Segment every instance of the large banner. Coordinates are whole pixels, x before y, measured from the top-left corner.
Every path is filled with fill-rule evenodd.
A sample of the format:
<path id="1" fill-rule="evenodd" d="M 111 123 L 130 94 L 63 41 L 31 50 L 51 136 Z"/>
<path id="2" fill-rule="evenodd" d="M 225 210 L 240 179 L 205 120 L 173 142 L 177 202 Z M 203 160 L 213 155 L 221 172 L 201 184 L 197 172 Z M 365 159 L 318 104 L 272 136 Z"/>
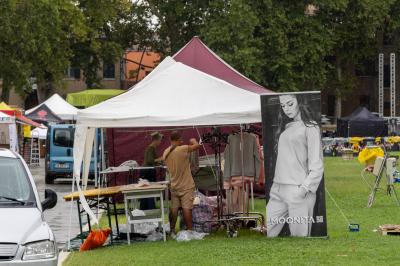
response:
<path id="1" fill-rule="evenodd" d="M 266 174 L 267 232 L 267 237 L 287 236 L 310 237 L 322 237 L 327 236 L 327 230 L 324 185 L 324 171 L 320 124 L 321 112 L 321 101 L 320 92 L 305 92 L 301 93 L 290 93 L 262 95 L 261 100 L 263 132 L 264 161 Z"/>

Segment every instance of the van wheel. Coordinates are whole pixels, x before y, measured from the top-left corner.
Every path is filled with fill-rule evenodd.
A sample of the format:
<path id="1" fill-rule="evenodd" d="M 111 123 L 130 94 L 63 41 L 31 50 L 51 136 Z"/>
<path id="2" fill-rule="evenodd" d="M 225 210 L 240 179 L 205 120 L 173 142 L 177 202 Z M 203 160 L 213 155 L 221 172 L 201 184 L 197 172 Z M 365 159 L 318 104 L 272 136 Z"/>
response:
<path id="1" fill-rule="evenodd" d="M 45 184 L 54 184 L 54 182 L 55 178 L 51 175 L 50 174 L 46 174 L 45 177 Z"/>

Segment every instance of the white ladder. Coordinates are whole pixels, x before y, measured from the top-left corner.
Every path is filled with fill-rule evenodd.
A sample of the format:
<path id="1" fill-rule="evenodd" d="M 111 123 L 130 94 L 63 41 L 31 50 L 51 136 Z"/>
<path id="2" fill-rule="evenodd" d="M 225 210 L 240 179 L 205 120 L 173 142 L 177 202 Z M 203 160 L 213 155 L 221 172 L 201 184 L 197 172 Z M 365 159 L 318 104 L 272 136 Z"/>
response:
<path id="1" fill-rule="evenodd" d="M 40 140 L 39 139 L 39 135 L 35 136 L 32 132 L 31 141 L 31 145 L 30 160 L 29 165 L 32 166 L 40 166 L 39 160 L 40 158 L 40 149 L 39 144 Z"/>

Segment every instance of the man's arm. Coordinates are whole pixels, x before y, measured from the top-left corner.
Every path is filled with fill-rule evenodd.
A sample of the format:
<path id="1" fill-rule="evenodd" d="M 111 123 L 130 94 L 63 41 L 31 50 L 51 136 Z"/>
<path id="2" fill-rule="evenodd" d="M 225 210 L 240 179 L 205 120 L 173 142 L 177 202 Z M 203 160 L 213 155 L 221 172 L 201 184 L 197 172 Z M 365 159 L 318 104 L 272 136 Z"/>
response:
<path id="1" fill-rule="evenodd" d="M 201 146 L 195 138 L 191 138 L 193 139 L 190 139 L 190 145 L 188 147 L 188 151 L 189 153 L 197 150 L 200 149 Z"/>

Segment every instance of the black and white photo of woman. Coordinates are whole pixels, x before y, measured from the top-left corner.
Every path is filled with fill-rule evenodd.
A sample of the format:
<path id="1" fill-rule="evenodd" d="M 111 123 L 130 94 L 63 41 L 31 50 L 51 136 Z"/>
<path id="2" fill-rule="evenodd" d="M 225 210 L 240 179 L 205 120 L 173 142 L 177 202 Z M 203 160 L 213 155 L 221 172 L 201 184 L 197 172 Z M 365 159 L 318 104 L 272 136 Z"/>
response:
<path id="1" fill-rule="evenodd" d="M 283 94 L 279 96 L 279 108 L 277 123 L 273 135 L 273 152 L 276 160 L 272 186 L 269 195 L 269 200 L 267 204 L 267 237 L 275 237 L 279 235 L 284 225 L 288 223 L 291 236 L 305 237 L 311 235 L 311 227 L 314 221 L 313 216 L 314 206 L 316 202 L 316 192 L 323 177 L 324 168 L 323 163 L 323 157 L 319 124 L 318 119 L 312 111 L 307 101 L 307 95 L 297 94 Z"/>

